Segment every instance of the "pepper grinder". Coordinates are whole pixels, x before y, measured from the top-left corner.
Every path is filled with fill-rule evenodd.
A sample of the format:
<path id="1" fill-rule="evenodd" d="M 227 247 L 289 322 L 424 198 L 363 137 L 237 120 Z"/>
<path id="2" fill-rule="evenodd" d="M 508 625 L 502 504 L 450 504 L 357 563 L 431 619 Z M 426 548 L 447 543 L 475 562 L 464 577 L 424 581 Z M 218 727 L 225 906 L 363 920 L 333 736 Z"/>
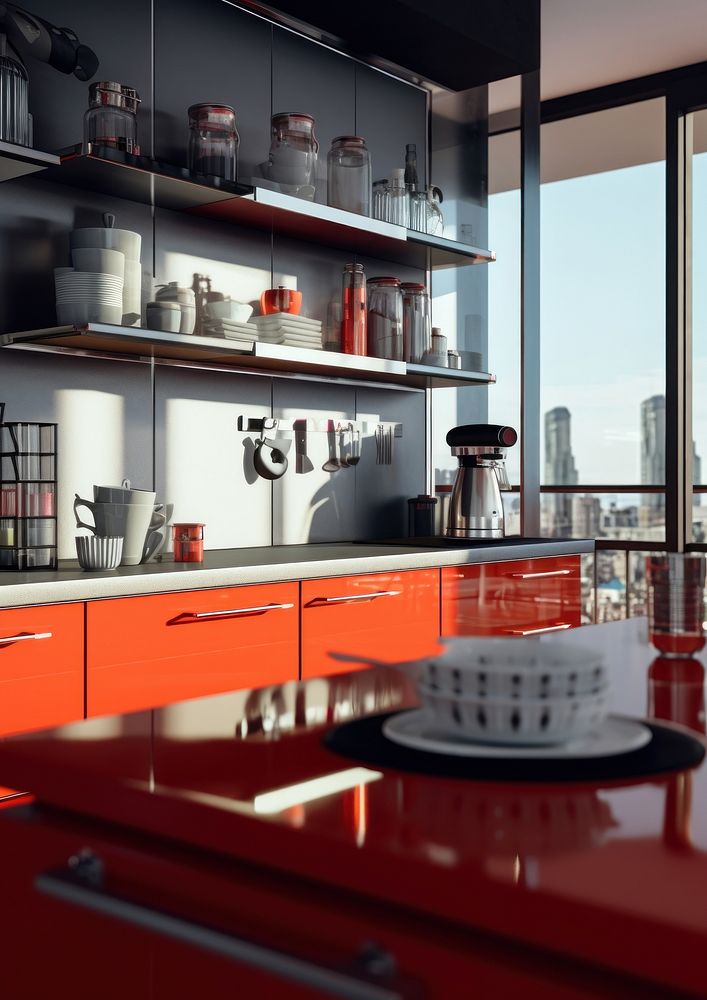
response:
<path id="1" fill-rule="evenodd" d="M 204 321 L 207 315 L 206 310 L 206 304 L 210 301 L 211 289 L 211 281 L 210 277 L 194 273 L 192 287 L 195 297 L 195 321 L 194 334 L 200 336 L 204 336 Z"/>

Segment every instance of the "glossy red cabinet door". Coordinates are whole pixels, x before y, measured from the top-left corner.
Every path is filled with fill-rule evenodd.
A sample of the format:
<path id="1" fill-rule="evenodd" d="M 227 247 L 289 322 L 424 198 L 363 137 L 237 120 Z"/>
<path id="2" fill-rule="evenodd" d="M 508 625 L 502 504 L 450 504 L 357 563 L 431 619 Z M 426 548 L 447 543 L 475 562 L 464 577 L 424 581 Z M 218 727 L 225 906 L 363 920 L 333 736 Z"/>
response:
<path id="1" fill-rule="evenodd" d="M 16 608 L 0 611 L 0 735 L 57 725 L 81 719 L 84 713 L 84 604 L 66 604 Z"/>
<path id="2" fill-rule="evenodd" d="M 181 1000 L 188 997 L 222 1000 L 305 1000 L 336 996 L 389 997 L 404 1000 L 505 997 L 551 1000 L 665 1000 L 664 990 L 532 948 L 513 940 L 466 930 L 393 905 L 372 895 L 372 887 L 357 895 L 292 878 L 287 873 L 181 850 L 171 844 L 129 831 L 72 820 L 67 814 L 30 808 L 0 812 L 0 855 L 13 861 L 3 873 L 3 904 L 13 917 L 3 923 L 3 953 L 13 960 L 3 963 L 2 996 L 12 1000 L 37 1000 L 44 997 L 84 1000 Z M 47 895 L 47 875 L 66 870 L 68 859 L 87 849 L 103 863 L 103 883 L 70 902 Z M 155 928 L 163 914 L 179 920 L 177 941 Z M 141 912 L 120 910 L 113 903 L 135 903 Z M 338 981 L 330 988 L 320 977 L 334 971 Z M 90 909 L 93 895 L 101 897 L 101 912 Z M 229 959 L 210 948 L 230 948 Z"/>
<path id="3" fill-rule="evenodd" d="M 439 636 L 439 569 L 355 576 L 302 582 L 302 677 L 306 678 L 344 672 L 356 669 L 356 664 L 335 661 L 329 655 L 332 651 L 354 656 L 359 655 L 387 662 L 414 659 L 431 653 L 436 649 Z"/>
<path id="4" fill-rule="evenodd" d="M 87 640 L 87 712 L 89 716 L 127 712 L 234 689 L 263 686 L 297 679 L 299 663 L 299 584 L 291 583 L 185 592 L 93 602 L 88 605 Z"/>
<path id="5" fill-rule="evenodd" d="M 442 568 L 442 634 L 447 635 L 530 635 L 578 627 L 581 623 L 581 558 L 579 555 Z"/>

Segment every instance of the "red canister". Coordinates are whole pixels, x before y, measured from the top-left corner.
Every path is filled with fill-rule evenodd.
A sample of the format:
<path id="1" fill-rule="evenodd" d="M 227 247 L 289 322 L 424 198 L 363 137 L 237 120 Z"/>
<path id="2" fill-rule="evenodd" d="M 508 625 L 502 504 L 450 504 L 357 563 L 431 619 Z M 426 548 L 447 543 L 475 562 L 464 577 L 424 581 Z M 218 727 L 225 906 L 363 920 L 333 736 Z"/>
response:
<path id="1" fill-rule="evenodd" d="M 172 527 L 172 533 L 174 549 L 174 562 L 202 562 L 204 549 L 204 523 L 174 523 Z"/>

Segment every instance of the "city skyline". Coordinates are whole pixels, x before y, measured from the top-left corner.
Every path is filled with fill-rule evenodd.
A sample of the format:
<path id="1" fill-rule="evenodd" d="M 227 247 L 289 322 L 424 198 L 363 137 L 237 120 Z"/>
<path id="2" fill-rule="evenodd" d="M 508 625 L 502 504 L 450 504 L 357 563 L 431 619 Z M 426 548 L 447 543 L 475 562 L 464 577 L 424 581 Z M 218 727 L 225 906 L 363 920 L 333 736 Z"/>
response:
<path id="1" fill-rule="evenodd" d="M 578 486 L 578 493 L 544 494 L 542 514 L 544 533 L 557 537 L 598 537 L 631 538 L 658 541 L 664 538 L 665 494 L 615 495 L 607 492 L 608 507 L 602 507 L 601 497 L 582 492 L 579 473 L 572 448 L 572 416 L 568 406 L 555 406 L 544 413 L 544 441 L 545 449 L 544 486 Z M 653 486 L 665 486 L 665 395 L 654 394 L 641 401 L 639 409 L 640 483 Z M 693 483 L 701 483 L 701 460 L 693 440 Z M 701 512 L 697 511 L 693 521 L 696 535 L 702 535 Z M 700 508 L 701 496 L 695 493 L 693 507 Z"/>

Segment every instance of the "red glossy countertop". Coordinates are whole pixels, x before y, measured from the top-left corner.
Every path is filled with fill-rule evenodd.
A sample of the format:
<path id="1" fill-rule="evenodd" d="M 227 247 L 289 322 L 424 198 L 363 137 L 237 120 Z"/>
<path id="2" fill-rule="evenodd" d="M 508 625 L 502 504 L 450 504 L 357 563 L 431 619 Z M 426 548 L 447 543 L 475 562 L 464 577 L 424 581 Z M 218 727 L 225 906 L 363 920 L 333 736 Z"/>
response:
<path id="1" fill-rule="evenodd" d="M 521 784 L 460 781 L 380 769 L 380 778 L 303 802 L 311 787 L 290 789 L 291 804 L 274 803 L 267 793 L 358 766 L 321 746 L 326 726 L 361 715 L 389 710 L 415 700 L 404 679 L 395 671 L 382 669 L 184 702 L 150 712 L 102 718 L 0 743 L 0 785 L 28 789 L 42 801 L 349 889 L 473 927 L 478 927 L 706 995 L 707 969 L 702 959 L 707 939 L 707 766 L 629 784 Z M 649 703 L 661 714 L 695 726 L 704 725 L 704 669 L 699 661 L 659 662 L 645 638 L 645 619 L 579 629 L 570 638 L 605 649 L 612 677 L 614 711 L 645 717 Z"/>

